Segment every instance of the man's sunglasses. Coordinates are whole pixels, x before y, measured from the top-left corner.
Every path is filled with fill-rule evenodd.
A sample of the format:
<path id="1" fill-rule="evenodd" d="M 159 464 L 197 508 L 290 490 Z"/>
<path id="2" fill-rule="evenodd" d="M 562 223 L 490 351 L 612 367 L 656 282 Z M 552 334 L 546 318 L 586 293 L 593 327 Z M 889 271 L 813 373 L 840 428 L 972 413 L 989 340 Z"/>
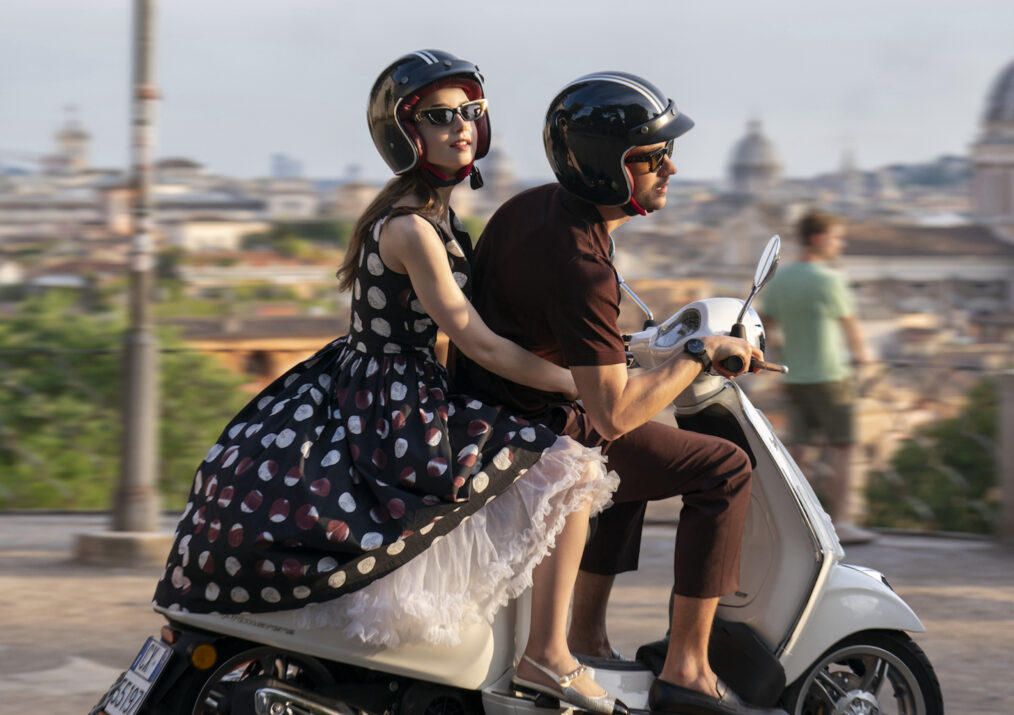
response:
<path id="1" fill-rule="evenodd" d="M 629 155 L 624 159 L 625 163 L 648 163 L 648 173 L 654 173 L 658 171 L 665 158 L 671 158 L 674 150 L 674 140 L 670 139 L 664 146 L 651 152 L 638 154 Z"/>
<path id="2" fill-rule="evenodd" d="M 417 122 L 424 118 L 428 120 L 432 125 L 441 126 L 447 126 L 453 122 L 455 115 L 460 116 L 465 122 L 474 122 L 483 116 L 487 110 L 487 100 L 483 98 L 462 104 L 457 107 L 434 107 L 418 111 L 412 118 Z"/>

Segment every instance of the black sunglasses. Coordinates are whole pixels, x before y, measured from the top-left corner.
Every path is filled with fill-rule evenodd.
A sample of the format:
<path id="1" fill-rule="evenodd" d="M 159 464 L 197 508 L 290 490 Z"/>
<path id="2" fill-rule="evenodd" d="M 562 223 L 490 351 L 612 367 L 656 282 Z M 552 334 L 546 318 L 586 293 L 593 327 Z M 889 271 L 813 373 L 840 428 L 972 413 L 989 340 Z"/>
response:
<path id="1" fill-rule="evenodd" d="M 638 154 L 629 155 L 624 159 L 625 163 L 648 163 L 648 169 L 649 173 L 654 173 L 658 171 L 665 158 L 671 158 L 674 151 L 674 140 L 670 139 L 664 146 L 651 152 Z"/>
<path id="2" fill-rule="evenodd" d="M 417 122 L 423 118 L 427 119 L 432 124 L 438 126 L 447 126 L 453 122 L 455 115 L 460 116 L 465 122 L 474 122 L 483 116 L 487 110 L 487 100 L 484 98 L 468 102 L 456 107 L 434 107 L 421 110 L 414 115 L 413 120 Z"/>

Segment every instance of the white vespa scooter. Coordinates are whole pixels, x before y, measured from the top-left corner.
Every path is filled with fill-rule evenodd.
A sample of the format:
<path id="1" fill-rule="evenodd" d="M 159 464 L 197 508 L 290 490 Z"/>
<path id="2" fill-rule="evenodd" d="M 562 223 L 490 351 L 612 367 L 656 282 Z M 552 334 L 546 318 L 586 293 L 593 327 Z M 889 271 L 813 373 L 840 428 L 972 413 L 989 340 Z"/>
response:
<path id="1" fill-rule="evenodd" d="M 917 617 L 878 572 L 840 563 L 844 555 L 831 523 L 809 485 L 765 419 L 733 381 L 711 374 L 701 374 L 675 402 L 679 428 L 716 434 L 739 444 L 755 465 L 751 501 L 744 538 L 740 589 L 721 601 L 709 655 L 715 671 L 744 700 L 759 706 L 779 705 L 794 715 L 943 715 L 942 693 L 930 663 L 905 632 L 925 630 Z M 149 638 L 130 667 L 94 708 L 91 714 L 132 715 L 136 713 L 290 715 L 547 715 L 568 711 L 552 698 L 516 692 L 511 683 L 514 663 L 524 649 L 531 605 L 526 594 L 499 611 L 492 624 L 470 627 L 457 647 L 406 646 L 384 649 L 345 638 L 339 629 L 298 630 L 290 613 L 227 615 L 169 613 L 159 639 Z M 763 350 L 764 329 L 750 302 L 778 265 L 779 238 L 771 239 L 759 264 L 748 301 L 720 298 L 692 302 L 663 323 L 630 336 L 631 363 L 648 368 L 667 359 L 689 340 L 711 334 L 738 334 Z M 647 693 L 664 657 L 665 642 L 643 645 L 635 661 L 594 660 L 595 679 L 634 712 L 648 713 Z"/>

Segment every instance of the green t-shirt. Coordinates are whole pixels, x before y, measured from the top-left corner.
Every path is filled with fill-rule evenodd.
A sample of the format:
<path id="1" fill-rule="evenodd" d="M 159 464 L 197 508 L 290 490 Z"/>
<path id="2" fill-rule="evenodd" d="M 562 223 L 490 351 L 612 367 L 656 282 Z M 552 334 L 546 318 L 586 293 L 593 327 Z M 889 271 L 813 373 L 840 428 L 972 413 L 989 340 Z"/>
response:
<path id="1" fill-rule="evenodd" d="M 779 269 L 772 281 L 763 289 L 761 313 L 778 321 L 784 337 L 783 357 L 790 370 L 785 378 L 786 382 L 801 384 L 831 382 L 846 378 L 850 374 L 843 330 L 839 319 L 853 314 L 854 310 L 852 298 L 848 286 L 840 275 L 819 262 L 798 262 Z"/>

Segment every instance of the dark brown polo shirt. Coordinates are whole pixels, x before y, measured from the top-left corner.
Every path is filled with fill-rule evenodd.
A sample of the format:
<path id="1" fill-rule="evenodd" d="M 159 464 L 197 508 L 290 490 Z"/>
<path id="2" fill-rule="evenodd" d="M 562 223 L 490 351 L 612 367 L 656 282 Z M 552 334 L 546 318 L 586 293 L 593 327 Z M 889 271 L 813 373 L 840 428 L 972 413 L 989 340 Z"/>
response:
<path id="1" fill-rule="evenodd" d="M 621 364 L 626 362 L 625 348 L 617 326 L 620 294 L 616 276 L 609 254 L 609 237 L 600 214 L 594 206 L 571 195 L 555 183 L 528 190 L 510 199 L 491 217 L 477 245 L 473 261 L 473 304 L 492 331 L 563 367 Z M 524 416 L 543 417 L 552 406 L 566 403 L 559 394 L 547 393 L 513 383 L 483 369 L 452 350 L 452 372 L 456 390 L 505 406 Z"/>

